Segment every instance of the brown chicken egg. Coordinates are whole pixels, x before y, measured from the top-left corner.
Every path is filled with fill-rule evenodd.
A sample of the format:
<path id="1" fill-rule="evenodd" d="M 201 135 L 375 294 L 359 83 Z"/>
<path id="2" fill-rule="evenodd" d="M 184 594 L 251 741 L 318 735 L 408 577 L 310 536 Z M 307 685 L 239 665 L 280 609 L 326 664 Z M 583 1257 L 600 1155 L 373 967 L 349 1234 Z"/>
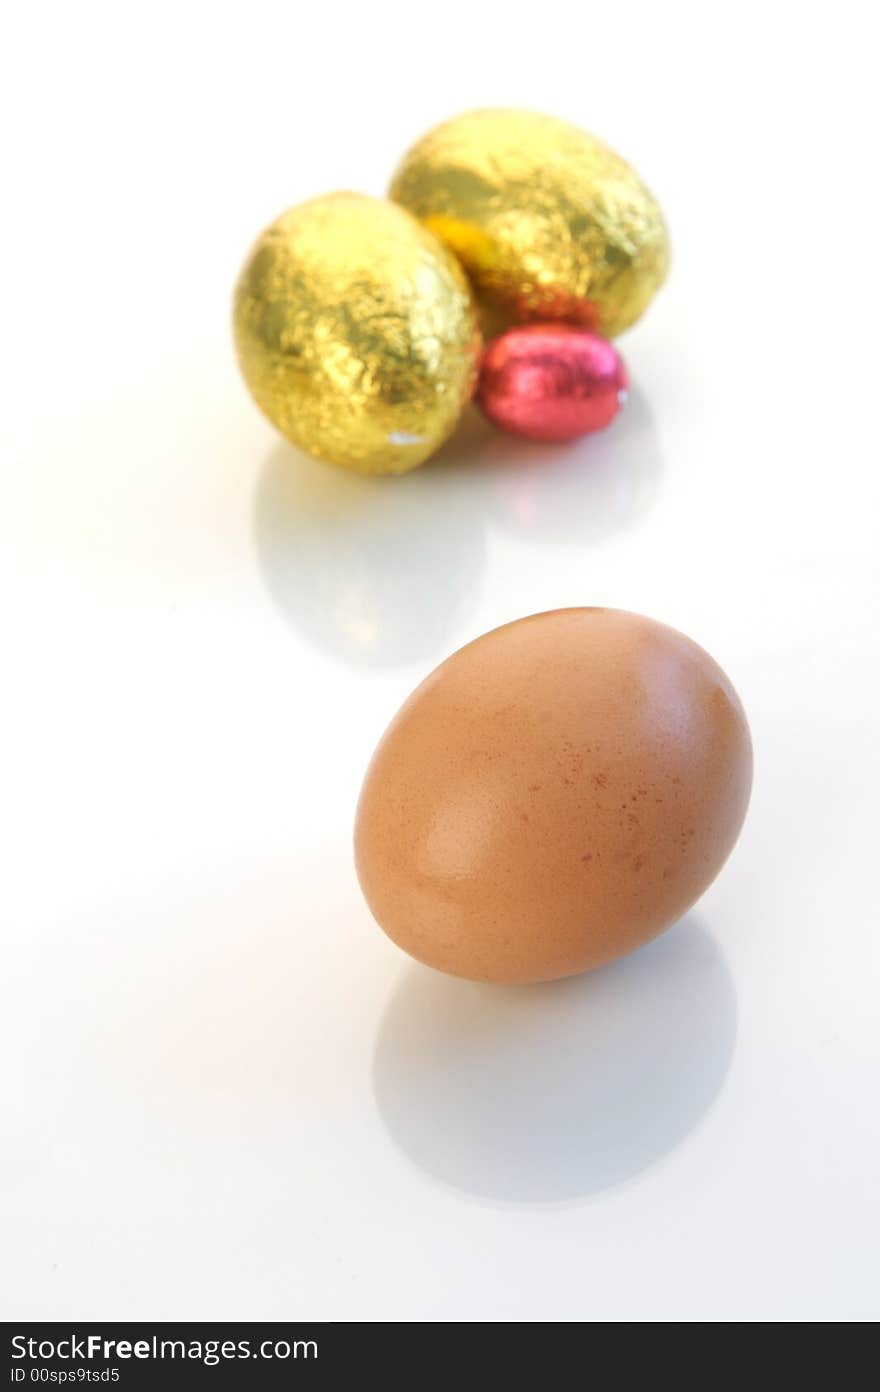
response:
<path id="1" fill-rule="evenodd" d="M 470 979 L 515 983 L 554 979 L 597 967 L 638 947 L 678 920 L 714 879 L 734 845 L 746 812 L 753 773 L 750 737 L 742 706 L 727 677 L 708 654 L 684 635 L 650 619 L 617 610 L 578 608 L 533 615 L 485 634 L 444 661 L 405 702 L 379 744 L 365 778 L 356 817 L 355 848 L 358 876 L 368 904 L 384 931 L 411 956 L 441 970 Z"/>

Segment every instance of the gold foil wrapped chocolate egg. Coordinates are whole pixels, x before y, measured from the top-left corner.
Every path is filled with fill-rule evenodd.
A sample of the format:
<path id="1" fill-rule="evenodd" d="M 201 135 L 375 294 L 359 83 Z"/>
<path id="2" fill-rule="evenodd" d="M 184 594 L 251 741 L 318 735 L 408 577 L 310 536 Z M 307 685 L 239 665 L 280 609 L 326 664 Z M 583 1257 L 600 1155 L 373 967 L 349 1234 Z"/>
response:
<path id="1" fill-rule="evenodd" d="M 472 296 L 466 277 L 452 255 L 430 231 L 395 204 L 353 193 L 333 193 L 289 209 L 262 233 L 242 269 L 234 297 L 234 334 L 239 362 L 247 386 L 267 418 L 300 449 L 324 460 L 368 474 L 403 473 L 424 462 L 451 433 L 474 389 L 481 339 Z"/>
<path id="2" fill-rule="evenodd" d="M 393 179 L 389 196 L 414 214 L 456 253 L 472 278 L 486 324 L 494 331 L 529 321 L 555 319 L 576 323 L 612 338 L 638 320 L 666 276 L 668 261 L 667 233 L 660 207 L 630 166 L 602 142 L 564 120 L 527 111 L 489 109 L 458 116 L 428 133 L 406 154 Z"/>

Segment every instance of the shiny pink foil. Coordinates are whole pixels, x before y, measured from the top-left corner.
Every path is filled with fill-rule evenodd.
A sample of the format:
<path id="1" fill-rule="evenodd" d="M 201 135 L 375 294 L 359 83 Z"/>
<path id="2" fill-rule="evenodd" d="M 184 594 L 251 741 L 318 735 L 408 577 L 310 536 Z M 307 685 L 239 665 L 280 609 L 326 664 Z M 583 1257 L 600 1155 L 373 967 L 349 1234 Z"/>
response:
<path id="1" fill-rule="evenodd" d="M 628 391 L 628 377 L 623 360 L 610 342 L 589 331 L 567 325 L 540 323 L 512 329 L 491 341 L 484 351 L 476 400 L 487 417 L 501 429 L 532 440 L 551 442 L 570 440 L 606 427 L 617 415 Z"/>

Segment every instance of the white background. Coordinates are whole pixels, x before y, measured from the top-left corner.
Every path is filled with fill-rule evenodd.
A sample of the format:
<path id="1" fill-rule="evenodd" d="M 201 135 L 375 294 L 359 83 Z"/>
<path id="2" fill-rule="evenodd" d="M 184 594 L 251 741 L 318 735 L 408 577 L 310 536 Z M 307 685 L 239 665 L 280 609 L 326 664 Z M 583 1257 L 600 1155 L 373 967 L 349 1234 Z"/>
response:
<path id="1" fill-rule="evenodd" d="M 20 5 L 3 50 L 2 465 L 3 628 L 2 1313 L 5 1317 L 432 1320 L 843 1321 L 878 1316 L 878 1220 L 877 485 L 878 218 L 873 60 L 865 5 L 560 4 L 242 4 Z M 488 103 L 533 106 L 578 120 L 630 157 L 665 205 L 674 241 L 674 273 L 641 324 L 620 341 L 636 387 L 626 415 L 605 435 L 564 450 L 528 447 L 471 423 L 436 463 L 403 480 L 366 482 L 297 457 L 260 418 L 240 385 L 229 345 L 230 286 L 257 230 L 288 204 L 342 186 L 380 193 L 402 149 L 436 119 Z M 413 966 L 378 932 L 360 898 L 349 851 L 353 805 L 372 746 L 404 696 L 446 653 L 492 626 L 531 611 L 584 603 L 637 609 L 681 628 L 709 649 L 734 679 L 751 718 L 756 751 L 754 802 L 735 856 L 688 920 L 648 950 L 591 978 L 528 991 L 473 987 Z"/>

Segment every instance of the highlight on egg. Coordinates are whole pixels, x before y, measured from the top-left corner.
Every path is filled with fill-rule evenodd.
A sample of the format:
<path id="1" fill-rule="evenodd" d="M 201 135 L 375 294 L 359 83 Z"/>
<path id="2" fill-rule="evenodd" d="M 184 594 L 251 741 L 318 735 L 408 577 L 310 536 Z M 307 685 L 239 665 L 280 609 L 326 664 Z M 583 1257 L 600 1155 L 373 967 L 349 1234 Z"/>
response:
<path id="1" fill-rule="evenodd" d="M 249 254 L 236 286 L 233 317 L 237 356 L 244 380 L 259 408 L 284 435 L 309 455 L 367 474 L 402 474 L 422 464 L 451 434 L 475 387 L 481 340 L 472 293 L 460 265 L 433 233 L 395 203 L 344 191 L 319 197 L 288 210 L 263 232 Z"/>
<path id="2" fill-rule="evenodd" d="M 409 697 L 384 734 L 367 771 L 355 818 L 355 858 L 360 884 L 373 915 L 391 939 L 417 960 L 454 975 L 484 981 L 527 983 L 567 976 L 598 967 L 640 946 L 680 919 L 712 882 L 734 846 L 747 810 L 752 778 L 752 749 L 745 713 L 729 680 L 714 660 L 688 637 L 647 617 L 610 609 L 574 608 L 529 616 L 485 634 L 444 661 Z"/>

